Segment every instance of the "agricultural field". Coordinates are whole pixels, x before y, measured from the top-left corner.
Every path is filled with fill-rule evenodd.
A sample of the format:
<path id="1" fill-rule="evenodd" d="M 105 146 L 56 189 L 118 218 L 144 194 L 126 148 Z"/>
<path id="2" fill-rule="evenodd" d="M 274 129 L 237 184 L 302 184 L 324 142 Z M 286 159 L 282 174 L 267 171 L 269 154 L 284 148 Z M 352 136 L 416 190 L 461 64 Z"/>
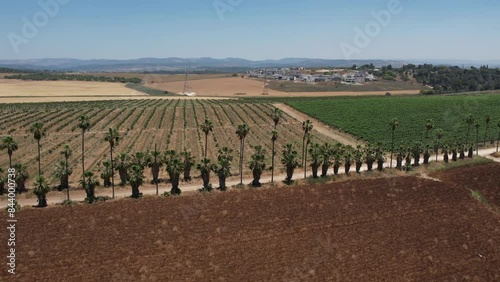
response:
<path id="1" fill-rule="evenodd" d="M 235 159 L 239 148 L 239 139 L 235 133 L 237 125 L 247 123 L 251 130 L 245 141 L 245 157 L 249 159 L 254 150 L 250 146 L 262 145 L 267 152 L 267 163 L 270 167 L 272 121 L 270 114 L 274 107 L 270 104 L 242 102 L 237 100 L 149 99 L 141 100 L 78 102 L 0 105 L 0 136 L 12 135 L 19 145 L 19 149 L 13 153 L 13 163 L 22 163 L 28 165 L 30 176 L 35 176 L 37 167 L 37 145 L 29 129 L 34 122 L 43 122 L 48 134 L 41 139 L 41 160 L 46 176 L 51 174 L 56 163 L 63 159 L 60 152 L 66 143 L 74 150 L 69 162 L 74 172 L 70 180 L 74 188 L 81 175 L 81 131 L 78 127 L 78 116 L 85 115 L 90 117 L 91 129 L 85 135 L 85 169 L 96 171 L 98 163 L 109 158 L 109 143 L 103 140 L 109 128 L 117 128 L 123 138 L 115 149 L 115 156 L 122 152 L 133 154 L 138 151 L 143 152 L 154 149 L 155 143 L 159 152 L 169 150 L 190 151 L 198 162 L 201 158 L 206 138 L 200 127 L 206 116 L 213 122 L 214 130 L 209 136 L 208 157 L 216 161 L 218 148 L 227 147 L 234 149 Z M 285 114 L 278 125 L 279 137 L 277 144 L 277 153 L 287 143 L 301 144 L 303 133 L 301 123 Z M 334 142 L 329 138 L 320 134 L 314 134 L 312 142 Z M 1 150 L 0 167 L 6 168 L 8 164 L 7 152 Z M 233 174 L 238 174 L 238 166 L 236 160 L 233 165 Z M 147 181 L 151 180 L 148 168 L 146 171 Z M 29 188 L 33 182 L 33 177 L 27 182 Z M 245 159 L 245 173 L 249 173 Z M 52 179 L 51 183 L 58 184 L 57 179 Z M 167 173 L 162 169 L 161 177 Z"/>
<path id="2" fill-rule="evenodd" d="M 310 83 L 283 81 L 270 80 L 269 88 L 277 91 L 288 92 L 362 92 L 383 92 L 384 94 L 389 91 L 397 91 L 394 93 L 418 94 L 423 89 L 430 89 L 425 87 L 420 84 L 400 81 L 384 81 L 368 82 L 362 85 L 353 85 L 330 82 L 320 82 L 312 84 Z"/>
<path id="3" fill-rule="evenodd" d="M 201 79 L 190 81 L 190 85 L 193 91 L 197 93 L 197 96 L 206 97 L 267 97 L 262 95 L 264 85 L 264 81 L 253 79 L 237 77 L 227 77 L 225 78 L 219 78 Z M 386 94 L 388 90 L 380 90 L 366 89 L 366 91 L 361 91 L 353 89 L 338 90 L 318 89 L 309 89 L 306 87 L 298 89 L 279 89 L 270 87 L 268 90 L 268 97 L 314 97 L 335 96 L 345 96 L 374 95 L 381 96 Z M 183 92 L 184 81 L 172 81 L 174 82 L 156 83 L 147 83 L 145 86 L 155 89 L 176 93 Z M 391 91 L 393 95 L 412 94 L 417 94 L 421 91 L 414 88 L 411 90 L 401 90 Z"/>
<path id="4" fill-rule="evenodd" d="M 500 281 L 500 217 L 486 206 L 472 197 L 466 189 L 446 183 L 414 177 L 395 177 L 275 189 L 239 190 L 223 193 L 200 194 L 188 197 L 128 199 L 103 204 L 21 210 L 17 217 L 20 223 L 17 232 L 17 279 L 24 281 L 46 280 L 83 281 L 139 281 L 415 281 Z M 485 176 L 480 170 L 456 169 L 450 177 L 466 174 L 472 179 Z M 1 232 L 0 240 L 7 241 L 7 232 Z M 496 183 L 484 182 L 491 189 L 497 188 Z M 5 272 L 0 272 L 0 278 L 7 277 Z"/>
<path id="5" fill-rule="evenodd" d="M 395 133 L 395 145 L 419 140 L 424 142 L 427 120 L 431 118 L 436 129 L 441 128 L 444 132 L 443 143 L 450 143 L 460 139 L 465 140 L 467 130 L 467 126 L 464 120 L 468 114 L 472 114 L 475 120 L 480 123 L 479 134 L 480 142 L 484 139 L 486 126 L 485 116 L 490 114 L 491 120 L 486 140 L 496 140 L 498 132 L 497 124 L 500 120 L 500 94 L 487 94 L 483 95 L 425 96 L 403 97 L 358 97 L 293 99 L 283 100 L 287 104 L 337 129 L 355 136 L 371 143 L 381 143 L 389 147 L 391 142 L 391 129 L 389 125 L 393 118 L 398 118 L 399 124 Z M 476 128 L 472 126 L 470 132 L 469 141 L 471 142 L 476 139 Z M 435 133 L 431 130 L 429 138 L 435 139 Z"/>

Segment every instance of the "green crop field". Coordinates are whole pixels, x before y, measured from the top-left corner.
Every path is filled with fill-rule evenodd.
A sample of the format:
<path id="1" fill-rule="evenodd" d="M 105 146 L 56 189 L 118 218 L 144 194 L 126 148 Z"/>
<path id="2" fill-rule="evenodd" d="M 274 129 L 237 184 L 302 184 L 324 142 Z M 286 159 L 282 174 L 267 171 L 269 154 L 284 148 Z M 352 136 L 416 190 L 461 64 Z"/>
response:
<path id="1" fill-rule="evenodd" d="M 490 114 L 491 120 L 487 139 L 496 139 L 498 132 L 497 124 L 500 120 L 500 95 L 496 94 L 489 95 L 426 96 L 400 97 L 357 97 L 309 99 L 299 99 L 287 100 L 287 104 L 322 121 L 331 126 L 351 134 L 371 143 L 376 143 L 380 142 L 387 146 L 391 143 L 391 130 L 389 124 L 393 118 L 398 118 L 400 124 L 395 133 L 396 145 L 419 140 L 423 141 L 425 137 L 427 119 L 432 119 L 436 129 L 441 128 L 445 133 L 443 140 L 447 142 L 454 142 L 460 139 L 465 140 L 467 126 L 464 120 L 468 114 L 472 114 L 475 120 L 480 123 L 479 135 L 482 142 L 485 132 L 485 116 Z M 472 125 L 469 140 L 475 140 L 476 130 Z M 434 139 L 435 134 L 431 130 L 430 136 Z"/>

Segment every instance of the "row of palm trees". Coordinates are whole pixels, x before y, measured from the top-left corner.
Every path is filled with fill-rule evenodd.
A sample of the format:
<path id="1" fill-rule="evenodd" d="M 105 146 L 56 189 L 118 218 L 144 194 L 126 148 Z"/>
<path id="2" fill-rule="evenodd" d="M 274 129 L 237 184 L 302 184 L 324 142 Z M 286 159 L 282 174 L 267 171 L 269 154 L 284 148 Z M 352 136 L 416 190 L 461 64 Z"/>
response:
<path id="1" fill-rule="evenodd" d="M 98 170 L 106 188 L 112 186 L 112 197 L 115 197 L 114 171 L 118 171 L 122 186 L 128 183 L 132 188 L 132 197 L 140 197 L 139 187 L 144 183 L 144 168 L 149 167 L 153 176 L 153 182 L 158 190 L 160 168 L 165 166 L 172 186 L 170 193 L 176 195 L 181 193 L 179 186 L 180 174 L 183 173 L 185 182 L 191 179 L 190 173 L 195 164 L 194 159 L 190 152 L 177 153 L 171 150 L 160 154 L 155 147 L 155 151 L 139 152 L 132 156 L 120 152 L 115 161 L 113 153 L 121 138 L 117 129 L 110 128 L 103 140 L 109 143 L 110 153 L 110 160 L 99 163 Z M 303 133 L 301 163 L 297 151 L 292 144 L 287 144 L 283 147 L 281 162 L 286 170 L 286 183 L 291 183 L 294 170 L 300 166 L 304 168 L 308 165 L 307 156 L 311 156 L 311 165 L 313 178 L 318 178 L 318 171 L 321 167 L 321 176 L 326 176 L 330 166 L 333 166 L 333 174 L 338 174 L 341 165 L 344 164 L 345 173 L 349 174 L 352 164 L 356 165 L 356 172 L 360 172 L 362 164 L 366 162 L 369 171 L 373 169 L 373 165 L 377 162 L 377 169 L 382 171 L 385 158 L 385 153 L 381 145 L 354 148 L 340 144 L 311 144 L 313 125 L 308 119 L 302 123 Z M 204 156 L 195 167 L 200 172 L 203 183 L 202 191 L 211 191 L 210 172 L 216 173 L 219 179 L 219 189 L 226 190 L 226 179 L 230 174 L 233 150 L 226 147 L 219 150 L 217 160 L 214 164 L 207 158 L 208 136 L 213 130 L 213 124 L 207 117 L 200 127 L 205 135 Z M 403 170 L 403 160 L 406 160 L 406 168 L 411 167 L 411 158 L 415 160 L 414 165 L 419 165 L 421 153 L 424 158 L 424 164 L 428 163 L 432 151 L 429 144 L 429 134 L 434 128 L 432 120 L 427 120 L 426 127 L 425 141 L 399 147 L 397 151 L 397 168 Z M 78 126 L 81 130 L 82 140 L 82 178 L 79 183 L 87 193 L 89 203 L 95 200 L 94 188 L 100 184 L 93 172 L 85 171 L 85 133 L 92 128 L 88 116 L 79 116 Z M 42 174 L 41 168 L 40 141 L 46 134 L 43 124 L 37 122 L 29 129 L 37 143 L 38 155 L 38 174 L 35 180 L 34 193 L 38 196 L 39 206 L 46 206 L 45 196 L 50 188 Z M 7 136 L 2 139 L 0 149 L 7 149 L 10 167 L 15 167 L 17 172 L 18 192 L 26 191 L 25 182 L 28 178 L 26 166 L 19 164 L 12 166 L 12 153 L 18 149 L 18 145 L 12 136 Z M 436 160 L 440 147 L 445 155 L 445 161 L 448 161 L 448 152 L 452 152 L 452 159 L 456 161 L 460 152 L 460 158 L 465 158 L 465 152 L 468 148 L 468 157 L 472 157 L 472 143 L 465 142 L 441 146 L 440 141 L 444 134 L 439 128 L 436 132 L 437 141 Z M 72 173 L 68 160 L 72 154 L 70 146 L 66 144 L 60 154 L 64 157 L 56 166 L 54 175 L 62 181 L 59 189 L 67 189 L 67 198 L 69 202 L 69 177 Z M 260 178 L 266 167 L 266 152 L 262 146 L 255 146 L 249 165 L 253 178 L 252 185 L 256 187 L 260 186 Z M 277 127 L 283 112 L 275 107 L 271 116 L 274 125 L 271 134 L 272 148 L 271 157 L 271 182 L 274 182 L 275 157 L 276 155 L 275 144 L 278 139 Z M 243 124 L 237 127 L 236 134 L 240 140 L 239 163 L 240 185 L 243 184 L 243 169 L 245 146 L 245 140 L 250 131 L 249 125 Z M 394 152 L 395 132 L 399 125 L 398 119 L 393 119 L 390 124 L 392 134 L 390 167 L 392 168 Z M 465 120 L 468 126 L 465 140 L 469 140 L 469 133 L 474 120 L 470 114 Z M 487 117 L 486 137 L 491 118 Z M 479 127 L 476 122 L 476 135 L 479 136 Z M 476 149 L 480 140 L 476 137 Z M 307 169 L 304 169 L 304 179 L 307 175 Z M 499 137 L 500 141 L 500 121 L 499 123 Z"/>

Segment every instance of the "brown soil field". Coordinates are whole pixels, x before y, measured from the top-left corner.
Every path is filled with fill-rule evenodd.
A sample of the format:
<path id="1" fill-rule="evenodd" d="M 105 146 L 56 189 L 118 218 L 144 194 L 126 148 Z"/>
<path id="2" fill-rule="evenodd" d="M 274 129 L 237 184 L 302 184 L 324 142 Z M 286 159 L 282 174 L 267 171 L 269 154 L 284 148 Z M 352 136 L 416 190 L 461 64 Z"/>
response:
<path id="1" fill-rule="evenodd" d="M 198 96 L 213 96 L 234 97 L 257 96 L 262 96 L 264 82 L 252 79 L 237 77 L 229 77 L 227 78 L 199 79 L 199 80 L 190 81 L 190 85 L 193 91 L 197 93 Z M 269 89 L 268 91 L 270 97 L 302 97 L 307 96 L 311 97 L 334 96 L 355 96 L 378 95 L 385 95 L 388 91 L 360 91 L 304 92 L 285 92 Z M 174 81 L 176 82 L 171 82 L 147 84 L 148 87 L 170 92 L 179 93 L 183 92 L 184 81 Z M 420 90 L 402 90 L 398 91 L 390 91 L 393 95 L 414 94 L 418 94 Z"/>
<path id="2" fill-rule="evenodd" d="M 446 183 L 454 186 L 479 192 L 484 196 L 488 203 L 500 209 L 500 163 L 493 163 L 491 164 L 444 171 L 433 174 L 433 176 L 438 178 Z"/>
<path id="3" fill-rule="evenodd" d="M 453 187 L 445 183 L 413 177 L 392 178 L 343 182 L 324 185 L 254 190 L 241 190 L 174 198 L 147 198 L 139 200 L 125 200 L 93 205 L 81 205 L 74 207 L 54 207 L 41 210 L 27 209 L 18 213 L 16 254 L 17 262 L 17 276 L 12 281 L 264 281 L 500 281 L 500 217 L 470 196 L 464 189 Z M 7 232 L 1 232 L 1 242 L 7 241 Z M 4 265 L 0 278 L 8 278 Z M 4 255 L 6 246 L 2 244 L 1 250 Z"/>

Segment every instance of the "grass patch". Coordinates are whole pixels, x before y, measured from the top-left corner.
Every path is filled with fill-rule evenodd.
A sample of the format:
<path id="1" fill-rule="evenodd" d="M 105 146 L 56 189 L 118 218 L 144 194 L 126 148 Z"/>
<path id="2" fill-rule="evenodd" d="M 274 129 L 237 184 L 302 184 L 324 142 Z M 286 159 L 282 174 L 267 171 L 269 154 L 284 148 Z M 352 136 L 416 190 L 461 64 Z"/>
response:
<path id="1" fill-rule="evenodd" d="M 151 96 L 180 96 L 176 94 L 171 92 L 155 89 L 147 87 L 141 84 L 135 83 L 128 83 L 124 85 L 126 86 L 125 87 L 144 93 Z"/>
<path id="2" fill-rule="evenodd" d="M 478 191 L 470 190 L 471 193 L 474 198 L 484 204 L 488 204 L 488 202 L 486 198 Z"/>
<path id="3" fill-rule="evenodd" d="M 460 168 L 470 167 L 474 166 L 479 165 L 489 164 L 494 162 L 493 160 L 479 156 L 474 156 L 474 158 L 472 159 L 459 160 L 456 162 L 451 161 L 447 164 L 443 162 L 431 162 L 429 166 L 427 167 L 427 171 L 432 172 L 455 169 Z"/>

